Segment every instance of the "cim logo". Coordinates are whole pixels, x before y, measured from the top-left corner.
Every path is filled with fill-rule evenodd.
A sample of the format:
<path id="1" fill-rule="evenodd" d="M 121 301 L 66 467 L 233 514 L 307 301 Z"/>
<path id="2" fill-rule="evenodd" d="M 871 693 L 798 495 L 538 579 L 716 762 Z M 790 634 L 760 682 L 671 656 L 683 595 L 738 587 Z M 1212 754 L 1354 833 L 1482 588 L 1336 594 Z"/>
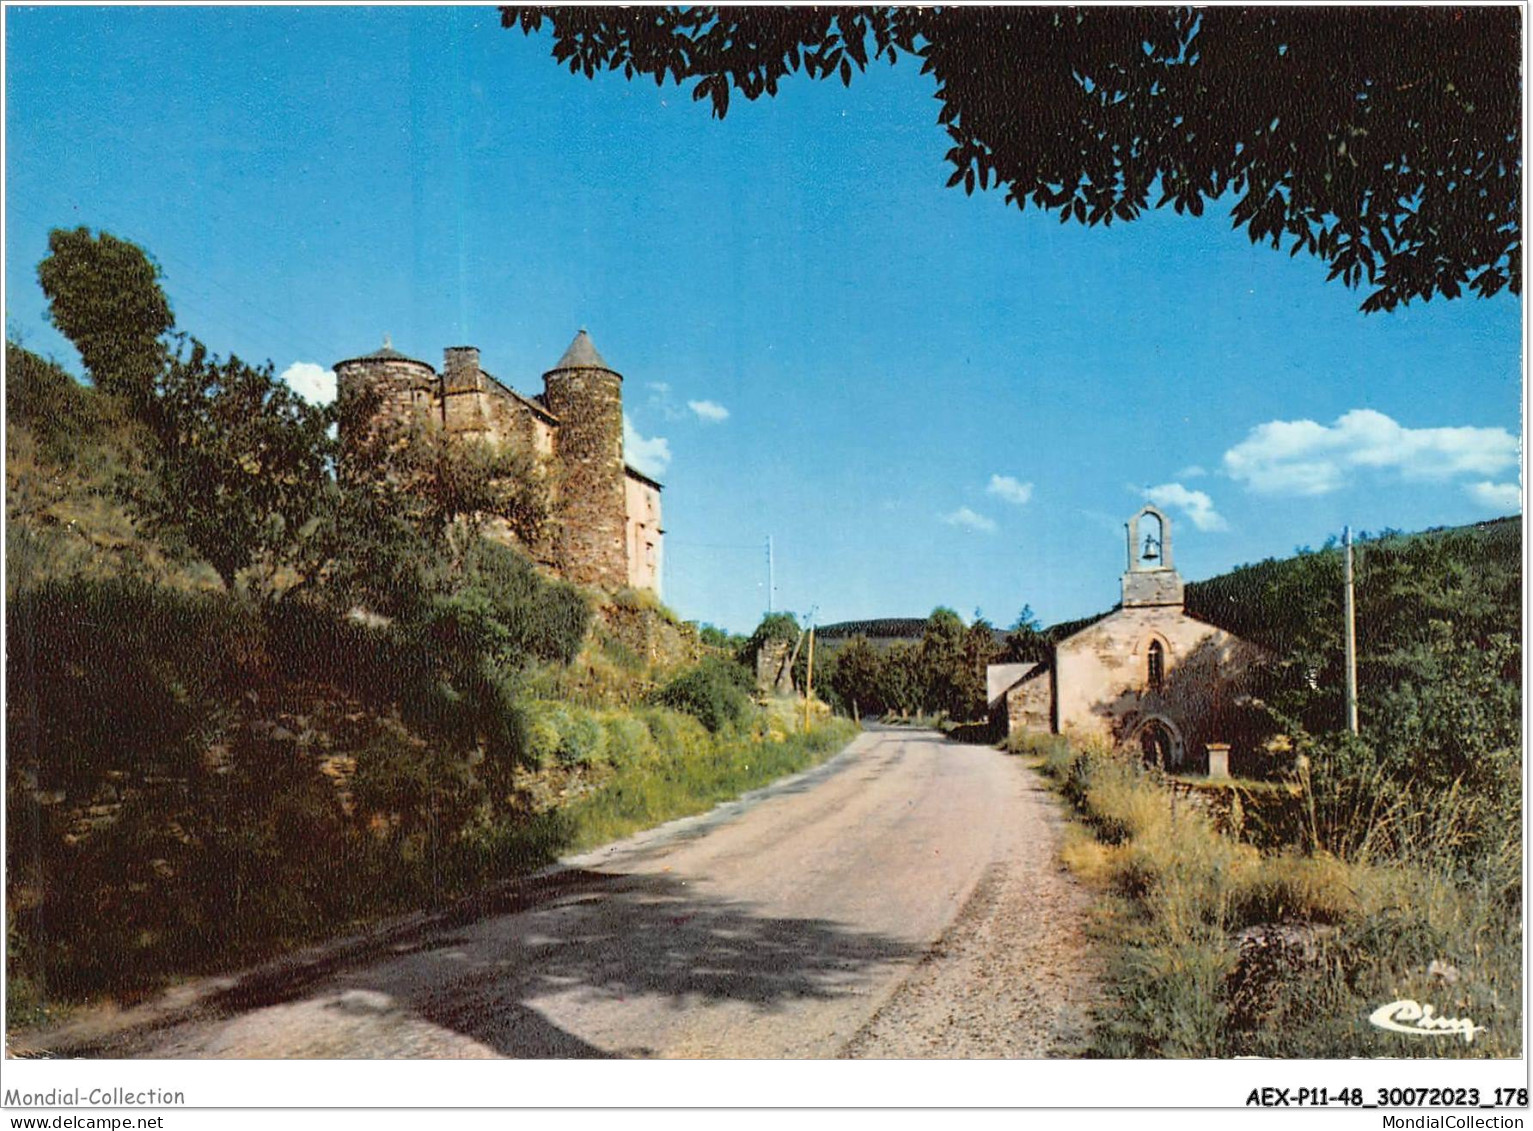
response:
<path id="1" fill-rule="evenodd" d="M 1380 1029 L 1413 1036 L 1462 1036 L 1466 1044 L 1472 1043 L 1476 1034 L 1486 1031 L 1484 1026 L 1476 1026 L 1471 1018 L 1450 1018 L 1437 1016 L 1431 1004 L 1421 1004 L 1411 999 L 1401 999 L 1377 1008 L 1369 1017 L 1369 1022 Z"/>

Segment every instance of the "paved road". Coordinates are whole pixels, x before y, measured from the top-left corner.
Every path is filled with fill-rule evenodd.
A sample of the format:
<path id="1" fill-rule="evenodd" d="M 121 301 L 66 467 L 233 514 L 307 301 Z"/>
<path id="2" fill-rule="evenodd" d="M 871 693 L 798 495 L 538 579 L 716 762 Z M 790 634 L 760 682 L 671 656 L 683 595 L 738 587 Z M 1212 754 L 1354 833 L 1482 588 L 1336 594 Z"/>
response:
<path id="1" fill-rule="evenodd" d="M 1082 931 L 1087 899 L 1055 862 L 1060 818 L 1030 770 L 989 748 L 948 743 L 932 733 L 887 729 L 867 732 L 832 763 L 751 801 L 581 856 L 542 903 L 432 935 L 384 956 L 114 1045 L 109 1054 L 160 1057 L 768 1057 L 1069 1055 L 1084 1040 L 1093 982 Z"/>

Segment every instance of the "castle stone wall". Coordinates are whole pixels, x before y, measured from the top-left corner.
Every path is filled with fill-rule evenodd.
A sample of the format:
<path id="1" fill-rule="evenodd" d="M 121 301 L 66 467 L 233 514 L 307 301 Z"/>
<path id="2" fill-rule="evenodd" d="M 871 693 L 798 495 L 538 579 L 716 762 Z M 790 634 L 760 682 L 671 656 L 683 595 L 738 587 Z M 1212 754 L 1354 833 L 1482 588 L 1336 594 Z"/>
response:
<path id="1" fill-rule="evenodd" d="M 437 409 L 437 375 L 430 365 L 401 356 L 356 358 L 337 363 L 337 402 L 342 444 L 341 473 L 346 471 L 346 453 L 376 437 L 381 430 L 400 431 L 429 423 Z"/>
<path id="2" fill-rule="evenodd" d="M 626 509 L 622 440 L 621 377 L 611 370 L 592 368 L 554 370 L 545 375 L 545 403 L 560 422 L 554 448 L 560 471 L 556 485 L 557 561 L 565 577 L 576 582 L 614 591 L 628 583 L 628 567 L 624 535 Z"/>
<path id="3" fill-rule="evenodd" d="M 336 363 L 342 423 L 342 474 L 359 447 L 386 430 L 406 437 L 414 427 L 434 425 L 455 436 L 481 440 L 505 449 L 530 451 L 538 460 L 552 492 L 553 520 L 549 536 L 538 545 L 520 547 L 571 581 L 611 591 L 631 586 L 659 591 L 661 558 L 660 485 L 626 470 L 623 460 L 621 376 L 606 366 L 583 330 L 555 368 L 546 374 L 544 397 L 528 400 L 483 371 L 477 347 L 450 347 L 445 352 L 442 372 L 390 349 Z M 505 522 L 492 520 L 485 529 L 488 536 L 520 545 Z"/>

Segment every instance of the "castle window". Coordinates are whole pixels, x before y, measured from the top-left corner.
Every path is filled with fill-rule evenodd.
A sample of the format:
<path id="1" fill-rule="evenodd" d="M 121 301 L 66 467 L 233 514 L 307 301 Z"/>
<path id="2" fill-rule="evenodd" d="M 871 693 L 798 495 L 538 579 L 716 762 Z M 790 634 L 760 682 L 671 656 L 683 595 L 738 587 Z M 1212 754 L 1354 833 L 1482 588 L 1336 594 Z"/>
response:
<path id="1" fill-rule="evenodd" d="M 1159 692 L 1163 689 L 1164 677 L 1164 650 L 1160 641 L 1155 640 L 1150 643 L 1147 654 L 1147 688 L 1154 692 Z"/>
<path id="2" fill-rule="evenodd" d="M 655 565 L 655 545 L 651 542 L 647 542 L 645 558 L 647 566 L 652 569 Z"/>

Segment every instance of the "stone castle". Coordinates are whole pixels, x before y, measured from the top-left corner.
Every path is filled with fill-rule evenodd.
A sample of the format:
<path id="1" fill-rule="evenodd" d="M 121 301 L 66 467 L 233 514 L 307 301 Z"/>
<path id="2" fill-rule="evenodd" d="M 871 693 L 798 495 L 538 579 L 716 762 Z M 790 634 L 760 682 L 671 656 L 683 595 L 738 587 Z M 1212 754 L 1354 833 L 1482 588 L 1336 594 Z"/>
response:
<path id="1" fill-rule="evenodd" d="M 535 557 L 568 580 L 612 592 L 627 587 L 660 592 L 663 534 L 661 523 L 661 484 L 625 463 L 623 448 L 622 377 L 598 353 L 583 328 L 562 356 L 543 376 L 543 392 L 529 398 L 482 369 L 478 347 L 447 347 L 442 372 L 385 345 L 383 350 L 335 363 L 338 401 L 344 406 L 365 397 L 375 415 L 365 428 L 425 421 L 450 435 L 528 451 L 542 464 L 551 493 L 553 529 L 548 546 L 532 548 Z"/>

